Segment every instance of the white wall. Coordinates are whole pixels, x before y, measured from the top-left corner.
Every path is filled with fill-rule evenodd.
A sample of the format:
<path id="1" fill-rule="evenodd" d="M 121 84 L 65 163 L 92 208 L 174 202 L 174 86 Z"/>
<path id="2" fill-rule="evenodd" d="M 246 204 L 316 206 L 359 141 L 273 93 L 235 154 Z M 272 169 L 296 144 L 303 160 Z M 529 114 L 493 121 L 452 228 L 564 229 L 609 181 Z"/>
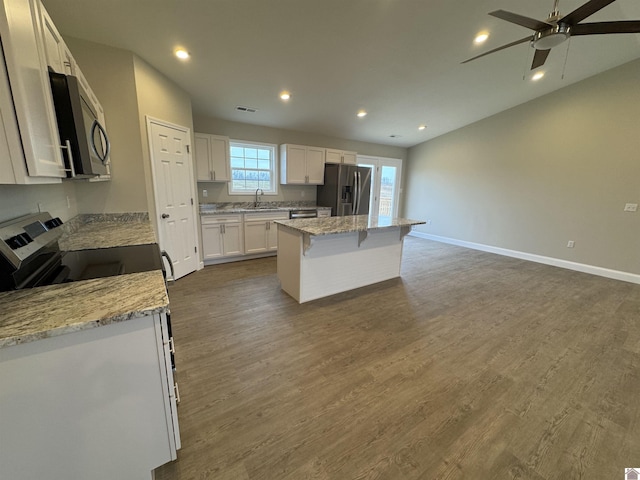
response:
<path id="1" fill-rule="evenodd" d="M 625 203 L 640 203 L 640 59 L 409 149 L 404 216 L 432 221 L 432 225 L 419 226 L 416 230 L 435 235 L 638 274 L 640 270 L 640 213 L 623 213 Z M 568 240 L 575 240 L 575 249 L 566 248 Z"/>

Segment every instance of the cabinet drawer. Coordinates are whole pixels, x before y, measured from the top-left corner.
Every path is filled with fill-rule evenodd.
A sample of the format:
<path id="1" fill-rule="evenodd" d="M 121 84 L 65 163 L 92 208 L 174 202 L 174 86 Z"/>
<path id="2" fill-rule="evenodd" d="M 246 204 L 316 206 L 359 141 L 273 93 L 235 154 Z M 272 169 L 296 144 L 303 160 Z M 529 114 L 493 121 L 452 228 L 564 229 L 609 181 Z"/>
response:
<path id="1" fill-rule="evenodd" d="M 207 225 L 225 223 L 238 222 L 242 222 L 242 214 L 225 214 L 221 215 L 205 215 L 201 216 L 201 225 Z"/>
<path id="2" fill-rule="evenodd" d="M 245 222 L 259 221 L 261 222 L 273 220 L 280 220 L 289 219 L 289 212 L 261 212 L 259 213 L 250 213 L 244 214 L 244 218 Z"/>

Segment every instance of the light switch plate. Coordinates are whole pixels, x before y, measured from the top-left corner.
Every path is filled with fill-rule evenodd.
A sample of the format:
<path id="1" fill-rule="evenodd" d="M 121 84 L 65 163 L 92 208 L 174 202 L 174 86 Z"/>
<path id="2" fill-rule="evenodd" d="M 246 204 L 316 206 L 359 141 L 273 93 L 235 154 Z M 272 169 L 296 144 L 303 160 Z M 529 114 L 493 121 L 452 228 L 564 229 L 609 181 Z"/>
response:
<path id="1" fill-rule="evenodd" d="M 627 203 L 624 208 L 624 211 L 629 212 L 636 212 L 637 210 L 638 204 L 634 203 Z"/>

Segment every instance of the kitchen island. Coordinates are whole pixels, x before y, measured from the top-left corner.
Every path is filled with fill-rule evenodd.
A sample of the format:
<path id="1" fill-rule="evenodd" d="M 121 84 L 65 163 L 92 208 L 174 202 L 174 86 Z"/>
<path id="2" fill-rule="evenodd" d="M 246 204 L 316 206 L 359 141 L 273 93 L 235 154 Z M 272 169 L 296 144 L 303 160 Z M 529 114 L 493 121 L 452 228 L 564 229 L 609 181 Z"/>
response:
<path id="1" fill-rule="evenodd" d="M 282 289 L 300 303 L 309 301 L 394 278 L 399 277 L 404 237 L 410 232 L 413 225 L 423 224 L 426 222 L 400 218 L 379 217 L 374 215 L 334 217 L 278 221 L 278 243 L 277 272 Z"/>

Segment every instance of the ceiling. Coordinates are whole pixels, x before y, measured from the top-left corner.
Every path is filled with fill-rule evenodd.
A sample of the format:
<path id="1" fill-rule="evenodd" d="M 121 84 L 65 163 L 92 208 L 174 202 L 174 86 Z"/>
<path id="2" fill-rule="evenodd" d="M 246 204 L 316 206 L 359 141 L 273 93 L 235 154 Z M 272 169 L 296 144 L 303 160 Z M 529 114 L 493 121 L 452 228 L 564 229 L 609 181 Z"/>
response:
<path id="1" fill-rule="evenodd" d="M 544 21 L 553 6 L 553 0 L 42 0 L 62 34 L 133 51 L 191 94 L 194 113 L 233 121 L 303 131 L 368 142 L 409 147 L 640 57 L 640 34 L 576 37 L 553 49 L 544 67 L 545 77 L 535 83 L 528 78 L 533 50 L 526 42 L 463 65 L 459 62 L 530 34 L 529 30 L 486 14 L 500 8 Z M 639 0 L 617 0 L 585 21 L 640 20 Z M 587 0 L 560 0 L 561 13 L 568 14 Z M 172 53 L 179 45 L 191 52 L 191 59 L 181 62 Z M 472 43 L 476 33 L 485 30 L 491 33 L 483 47 Z M 258 109 L 254 114 L 235 111 L 238 104 Z M 284 103 L 277 95 L 283 90 L 291 91 L 291 99 Z M 369 112 L 363 119 L 355 116 L 360 108 Z M 424 131 L 417 131 L 420 124 L 428 125 Z"/>

